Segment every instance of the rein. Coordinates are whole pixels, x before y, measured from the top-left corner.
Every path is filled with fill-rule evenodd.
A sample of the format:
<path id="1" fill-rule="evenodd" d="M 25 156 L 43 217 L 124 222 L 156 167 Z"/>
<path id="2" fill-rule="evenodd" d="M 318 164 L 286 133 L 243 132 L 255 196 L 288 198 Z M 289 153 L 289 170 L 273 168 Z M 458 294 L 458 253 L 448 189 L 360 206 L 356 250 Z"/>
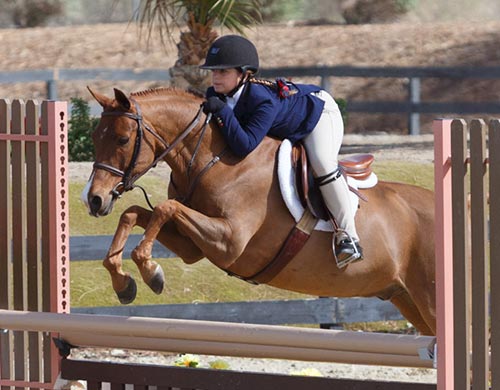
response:
<path id="1" fill-rule="evenodd" d="M 185 130 L 177 136 L 170 145 L 154 131 L 151 127 L 144 123 L 142 113 L 139 105 L 137 101 L 131 99 L 135 106 L 137 114 L 121 111 L 103 112 L 100 117 L 109 116 L 124 116 L 133 120 L 137 123 L 137 135 L 131 160 L 127 168 L 123 171 L 108 164 L 97 162 L 94 163 L 93 168 L 105 170 L 117 176 L 121 176 L 122 180 L 111 190 L 112 195 L 114 199 L 119 198 L 121 194 L 137 187 L 143 191 L 147 202 L 150 208 L 154 209 L 149 200 L 144 189 L 140 186 L 134 184 L 137 180 L 145 174 L 160 161 L 192 131 L 197 126 L 200 121 L 202 110 L 201 106 L 195 117 Z M 143 127 L 165 146 L 165 150 L 147 167 L 141 172 L 131 177 L 132 172 L 136 165 L 141 149 L 144 132 Z M 190 162 L 191 166 L 200 144 L 206 128 L 211 118 L 211 114 L 208 114 L 203 126 L 202 133 L 196 149 Z M 216 156 L 218 157 L 214 163 L 209 163 L 201 173 L 202 174 L 216 162 L 221 156 Z"/>

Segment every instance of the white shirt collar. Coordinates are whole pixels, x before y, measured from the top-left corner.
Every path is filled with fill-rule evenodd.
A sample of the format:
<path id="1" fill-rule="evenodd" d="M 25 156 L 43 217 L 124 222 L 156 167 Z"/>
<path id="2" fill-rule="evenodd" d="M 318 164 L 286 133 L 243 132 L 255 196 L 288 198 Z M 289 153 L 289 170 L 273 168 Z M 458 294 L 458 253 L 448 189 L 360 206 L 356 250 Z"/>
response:
<path id="1" fill-rule="evenodd" d="M 242 92 L 245 85 L 244 83 L 231 97 L 227 96 L 226 99 L 226 103 L 232 110 L 235 107 L 242 93 Z"/>

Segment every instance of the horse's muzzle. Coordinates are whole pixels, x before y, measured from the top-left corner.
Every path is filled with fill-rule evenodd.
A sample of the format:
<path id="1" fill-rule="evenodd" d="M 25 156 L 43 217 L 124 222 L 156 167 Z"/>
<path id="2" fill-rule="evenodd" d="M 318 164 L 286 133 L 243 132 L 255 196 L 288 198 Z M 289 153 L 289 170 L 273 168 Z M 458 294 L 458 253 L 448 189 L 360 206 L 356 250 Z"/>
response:
<path id="1" fill-rule="evenodd" d="M 102 198 L 99 196 L 93 196 L 89 198 L 89 210 L 92 215 L 97 216 L 98 216 L 103 202 L 102 203 Z"/>
<path id="2" fill-rule="evenodd" d="M 98 195 L 89 195 L 88 201 L 88 205 L 89 213 L 93 216 L 97 217 L 101 216 L 105 216 L 111 213 L 114 205 L 115 198 L 111 196 L 107 197 L 110 199 L 104 199 Z"/>
<path id="3" fill-rule="evenodd" d="M 108 196 L 103 196 L 91 190 L 94 175 L 92 175 L 84 189 L 81 195 L 81 199 L 85 204 L 89 210 L 89 214 L 95 217 L 104 216 L 108 215 L 112 211 L 114 203 L 116 197 L 111 194 L 106 195 Z"/>

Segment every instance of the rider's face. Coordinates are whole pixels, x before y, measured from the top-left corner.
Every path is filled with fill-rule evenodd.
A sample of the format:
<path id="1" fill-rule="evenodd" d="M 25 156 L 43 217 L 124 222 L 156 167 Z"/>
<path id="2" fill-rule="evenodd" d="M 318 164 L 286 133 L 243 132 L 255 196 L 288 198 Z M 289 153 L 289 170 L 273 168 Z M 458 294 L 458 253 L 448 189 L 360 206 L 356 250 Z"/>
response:
<path id="1" fill-rule="evenodd" d="M 237 69 L 231 68 L 229 69 L 217 69 L 212 71 L 212 84 L 216 92 L 222 94 L 226 94 L 232 91 L 239 84 L 244 74 Z"/>

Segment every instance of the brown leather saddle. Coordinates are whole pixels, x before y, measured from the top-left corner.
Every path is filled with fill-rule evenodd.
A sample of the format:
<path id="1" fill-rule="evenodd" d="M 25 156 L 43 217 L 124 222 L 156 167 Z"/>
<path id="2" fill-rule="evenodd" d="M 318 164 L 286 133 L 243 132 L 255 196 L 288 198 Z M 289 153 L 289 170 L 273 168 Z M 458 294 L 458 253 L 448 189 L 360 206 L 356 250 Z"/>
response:
<path id="1" fill-rule="evenodd" d="M 315 217 L 325 220 L 329 220 L 330 218 L 320 190 L 316 184 L 311 169 L 309 169 L 309 164 L 305 147 L 300 143 L 293 145 L 292 152 L 292 166 L 295 170 L 296 186 L 303 208 L 308 208 Z M 371 164 L 374 160 L 374 156 L 370 154 L 358 154 L 340 160 L 339 164 L 345 176 L 350 176 L 357 180 L 363 180 L 368 178 L 372 172 Z M 354 190 L 355 194 L 358 191 Z"/>

